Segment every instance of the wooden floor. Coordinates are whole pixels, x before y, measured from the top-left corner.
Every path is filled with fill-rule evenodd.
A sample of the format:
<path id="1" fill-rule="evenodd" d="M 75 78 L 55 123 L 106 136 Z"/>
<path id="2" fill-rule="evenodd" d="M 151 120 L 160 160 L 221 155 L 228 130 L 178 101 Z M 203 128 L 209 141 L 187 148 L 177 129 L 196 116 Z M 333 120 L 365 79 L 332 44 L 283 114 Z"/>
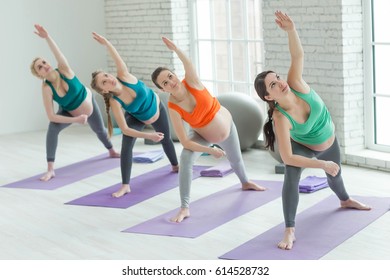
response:
<path id="1" fill-rule="evenodd" d="M 64 203 L 120 182 L 120 170 L 117 168 L 52 191 L 20 189 L 0 188 L 0 260 L 28 260 L 32 259 L 45 260 L 153 260 L 215 260 L 221 255 L 240 245 L 283 221 L 280 198 L 229 222 L 195 239 L 123 233 L 122 230 L 166 212 L 179 206 L 178 189 L 176 188 L 127 209 L 118 209 L 65 205 Z M 1 163 L 0 168 L 0 186 L 41 173 L 46 169 L 45 156 L 45 131 L 0 136 Z M 342 260 L 390 260 L 390 214 L 389 212 L 323 257 L 323 259 Z M 105 151 L 88 127 L 74 125 L 62 132 L 57 153 L 56 168 L 99 155 Z M 344 181 L 351 195 L 390 197 L 390 174 L 376 171 L 348 166 L 343 166 Z M 264 150 L 251 150 L 242 153 L 250 179 L 282 180 L 283 176 L 274 172 L 275 160 Z M 224 178 L 214 179 L 200 178 L 193 182 L 192 201 L 208 195 L 239 182 L 237 177 L 232 174 Z M 300 196 L 299 213 L 331 194 L 329 188 L 310 194 Z M 167 164 L 169 160 L 165 158 L 153 164 L 133 164 L 133 177 L 145 172 Z M 155 150 L 157 146 L 145 145 L 142 140 L 137 140 L 135 151 Z M 196 164 L 214 164 L 218 161 L 209 156 L 202 156 Z M 303 175 L 323 175 L 322 170 L 306 169 Z M 121 136 L 114 136 L 113 141 L 115 148 L 120 150 Z M 176 149 L 179 155 L 181 149 L 180 144 L 176 142 Z"/>

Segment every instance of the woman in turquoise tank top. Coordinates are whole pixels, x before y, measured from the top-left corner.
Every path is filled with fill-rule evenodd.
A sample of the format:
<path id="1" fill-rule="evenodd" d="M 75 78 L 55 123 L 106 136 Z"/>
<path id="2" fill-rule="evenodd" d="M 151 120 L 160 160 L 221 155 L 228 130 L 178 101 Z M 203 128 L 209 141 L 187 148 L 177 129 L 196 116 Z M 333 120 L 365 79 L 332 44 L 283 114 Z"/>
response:
<path id="1" fill-rule="evenodd" d="M 344 185 L 341 175 L 341 162 L 340 151 L 330 114 L 324 103 L 317 94 L 302 78 L 304 55 L 303 49 L 294 23 L 288 15 L 276 10 L 276 24 L 283 30 L 287 32 L 291 59 L 291 63 L 286 82 L 279 75 L 272 71 L 265 71 L 257 75 L 254 86 L 259 97 L 268 104 L 268 121 L 264 126 L 264 134 L 266 138 L 266 147 L 273 151 L 276 140 L 281 157 L 286 167 L 282 194 L 283 210 L 286 228 L 283 239 L 279 242 L 278 247 L 287 250 L 292 249 L 295 238 L 295 219 L 299 196 L 299 184 L 302 168 L 319 168 L 325 170 L 329 186 L 339 198 L 341 207 L 346 208 L 353 208 L 361 210 L 370 210 L 371 208 L 349 197 Z"/>
<path id="2" fill-rule="evenodd" d="M 122 185 L 119 190 L 112 194 L 113 197 L 120 197 L 130 192 L 130 180 L 132 164 L 133 150 L 134 145 L 137 138 L 143 138 L 151 140 L 155 142 L 161 142 L 165 153 L 171 163 L 173 172 L 178 172 L 179 167 L 174 145 L 170 135 L 170 131 L 168 118 L 165 106 L 161 103 L 157 94 L 151 89 L 129 72 L 125 63 L 113 45 L 104 37 L 94 32 L 93 37 L 97 42 L 106 47 L 116 66 L 117 71 L 116 76 L 110 74 L 102 71 L 97 71 L 92 74 L 92 78 L 91 87 L 104 97 L 108 119 L 109 136 L 113 130 L 109 110 L 112 109 L 116 121 L 123 134 L 121 153 L 121 163 Z M 144 127 L 149 124 L 153 126 L 156 132 L 143 132 Z"/>
<path id="3" fill-rule="evenodd" d="M 44 28 L 39 25 L 35 25 L 35 33 L 40 37 L 45 39 L 56 60 L 58 65 L 57 69 L 52 68 L 48 61 L 40 57 L 34 59 L 30 67 L 32 74 L 43 80 L 42 87 L 42 94 L 44 106 L 47 116 L 50 121 L 46 137 L 47 171 L 41 178 L 42 181 L 47 181 L 55 177 L 54 166 L 55 157 L 58 140 L 58 136 L 61 131 L 73 123 L 85 124 L 87 122 L 96 134 L 98 138 L 109 151 L 109 157 L 119 157 L 119 155 L 113 148 L 112 144 L 108 139 L 99 108 L 90 90 L 83 85 L 78 79 L 69 65 L 67 60 L 57 45 Z M 54 110 L 53 99 L 60 106 L 56 114 Z"/>

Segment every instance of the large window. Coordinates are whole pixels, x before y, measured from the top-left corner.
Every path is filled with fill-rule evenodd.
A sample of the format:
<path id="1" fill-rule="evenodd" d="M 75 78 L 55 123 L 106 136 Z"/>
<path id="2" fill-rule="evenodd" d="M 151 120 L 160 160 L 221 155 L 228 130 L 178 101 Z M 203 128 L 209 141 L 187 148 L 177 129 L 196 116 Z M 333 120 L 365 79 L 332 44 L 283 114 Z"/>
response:
<path id="1" fill-rule="evenodd" d="M 231 92 L 241 92 L 258 98 L 254 90 L 253 83 L 255 76 L 263 69 L 263 52 L 261 14 L 261 0 L 192 0 L 193 18 L 194 22 L 193 39 L 192 45 L 196 55 L 199 74 L 202 81 L 211 91 L 215 95 L 225 94 Z"/>
<path id="2" fill-rule="evenodd" d="M 366 103 L 366 127 L 367 137 L 366 141 L 369 148 L 386 151 L 390 151 L 390 130 L 389 126 L 390 116 L 390 84 L 389 80 L 390 50 L 390 36 L 388 20 L 388 12 L 390 9 L 390 2 L 387 0 L 372 0 L 363 2 L 366 6 L 364 7 L 365 15 L 365 35 L 366 41 L 365 50 L 365 66 L 366 72 L 365 79 Z"/>

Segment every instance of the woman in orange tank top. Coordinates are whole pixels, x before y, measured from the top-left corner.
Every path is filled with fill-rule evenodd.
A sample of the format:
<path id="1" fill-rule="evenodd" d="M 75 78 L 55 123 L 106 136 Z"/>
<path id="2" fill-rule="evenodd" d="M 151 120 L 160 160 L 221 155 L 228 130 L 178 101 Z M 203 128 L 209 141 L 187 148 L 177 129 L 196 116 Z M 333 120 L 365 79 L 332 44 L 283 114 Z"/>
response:
<path id="1" fill-rule="evenodd" d="M 195 160 L 203 153 L 207 153 L 219 158 L 226 155 L 234 171 L 239 178 L 241 182 L 243 190 L 255 190 L 262 191 L 266 189 L 248 180 L 246 173 L 241 153 L 237 131 L 230 113 L 225 107 L 221 106 L 217 99 L 211 95 L 201 82 L 192 63 L 186 55 L 171 41 L 163 36 L 163 41 L 169 49 L 175 52 L 183 64 L 185 72 L 185 77 L 182 82 L 169 68 L 161 67 L 157 68 L 152 74 L 152 80 L 159 89 L 170 94 L 168 101 L 170 119 L 179 140 L 183 147 L 180 159 L 179 179 L 179 183 L 181 202 L 181 207 L 178 213 L 170 220 L 174 222 L 180 222 L 184 219 L 190 216 L 189 208 L 190 192 L 192 177 L 192 168 Z M 187 122 L 190 126 L 190 130 L 188 133 L 183 122 Z M 210 145 L 213 144 L 218 144 L 222 149 Z"/>

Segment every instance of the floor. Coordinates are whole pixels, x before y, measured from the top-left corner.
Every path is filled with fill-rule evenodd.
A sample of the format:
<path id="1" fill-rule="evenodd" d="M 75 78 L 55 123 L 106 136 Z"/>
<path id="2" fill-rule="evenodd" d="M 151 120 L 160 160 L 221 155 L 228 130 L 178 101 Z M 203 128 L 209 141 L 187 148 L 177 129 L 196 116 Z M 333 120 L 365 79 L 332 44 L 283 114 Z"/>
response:
<path id="1" fill-rule="evenodd" d="M 197 238 L 192 239 L 123 233 L 122 230 L 178 207 L 178 189 L 176 188 L 127 209 L 117 209 L 66 205 L 64 203 L 120 182 L 120 170 L 117 168 L 52 191 L 0 188 L 0 238 L 1 244 L 0 259 L 6 260 L 216 260 L 221 255 L 242 244 L 283 221 L 280 198 L 235 219 Z M 41 173 L 45 170 L 45 131 L 0 136 L 1 166 L 0 164 L 0 186 Z M 327 254 L 322 258 L 328 260 L 390 260 L 390 212 L 383 216 Z M 75 125 L 61 133 L 56 164 L 57 168 L 101 154 L 105 151 L 88 127 Z M 390 197 L 390 173 L 343 165 L 344 180 L 351 195 Z M 276 162 L 267 151 L 254 149 L 242 153 L 250 179 L 275 180 L 283 180 L 283 175 L 275 174 L 274 167 Z M 192 201 L 211 194 L 239 182 L 237 177 L 232 174 L 226 177 L 212 180 L 205 178 L 200 178 L 193 184 Z M 317 192 L 300 196 L 299 213 L 331 194 L 329 188 Z M 169 161 L 165 158 L 152 164 L 133 164 L 133 176 L 166 165 Z M 156 145 L 145 145 L 142 139 L 136 141 L 135 151 L 146 151 L 156 149 Z M 202 156 L 196 164 L 212 165 L 219 162 L 210 156 Z M 323 175 L 323 171 L 314 169 L 306 169 L 302 175 Z M 115 148 L 120 149 L 121 136 L 117 135 L 112 138 Z M 178 154 L 182 151 L 180 144 L 175 143 Z"/>

